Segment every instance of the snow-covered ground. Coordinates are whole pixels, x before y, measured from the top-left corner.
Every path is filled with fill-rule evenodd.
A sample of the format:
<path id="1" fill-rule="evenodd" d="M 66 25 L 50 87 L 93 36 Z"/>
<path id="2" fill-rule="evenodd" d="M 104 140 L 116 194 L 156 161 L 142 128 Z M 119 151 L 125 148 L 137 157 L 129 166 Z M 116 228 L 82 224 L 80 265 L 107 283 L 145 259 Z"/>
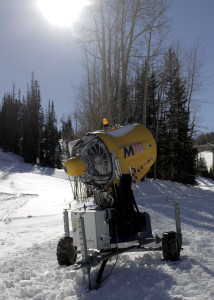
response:
<path id="1" fill-rule="evenodd" d="M 213 168 L 213 152 L 207 151 L 203 151 L 198 153 L 198 158 L 204 158 L 205 160 L 208 171 L 209 171 L 212 166 Z"/>
<path id="2" fill-rule="evenodd" d="M 177 200 L 180 204 L 183 239 L 183 249 L 180 261 L 174 262 L 162 261 L 162 252 L 128 253 L 120 255 L 116 266 L 111 274 L 103 283 L 100 289 L 88 292 L 87 287 L 84 283 L 81 269 L 75 272 L 72 267 L 59 267 L 56 258 L 56 248 L 58 240 L 64 232 L 62 211 L 70 202 L 74 208 L 77 204 L 72 198 L 70 183 L 63 171 L 40 168 L 25 164 L 20 157 L 0 151 L 0 300 L 29 299 L 38 300 L 105 299 L 130 299 L 159 300 L 177 299 L 206 300 L 214 299 L 214 181 L 202 178 L 198 179 L 199 186 L 189 187 L 181 184 L 162 181 L 147 180 L 139 184 L 139 188 L 134 191 L 139 206 L 144 210 L 150 213 L 154 234 L 161 236 L 163 232 L 175 229 L 174 218 L 174 209 L 172 201 Z M 103 279 L 108 274 L 115 262 L 115 257 L 107 264 Z M 98 268 L 92 268 L 92 279 L 96 276 Z"/>

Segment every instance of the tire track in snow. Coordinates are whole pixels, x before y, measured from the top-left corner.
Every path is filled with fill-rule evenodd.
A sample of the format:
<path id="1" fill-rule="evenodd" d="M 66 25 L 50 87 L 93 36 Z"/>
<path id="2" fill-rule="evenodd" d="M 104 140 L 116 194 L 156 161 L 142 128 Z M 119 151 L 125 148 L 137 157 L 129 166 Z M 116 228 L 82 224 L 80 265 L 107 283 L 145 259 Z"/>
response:
<path id="1" fill-rule="evenodd" d="M 11 222 L 15 213 L 16 213 L 18 209 L 22 207 L 30 200 L 34 198 L 38 197 L 38 194 L 23 194 L 25 193 L 18 194 L 0 193 L 0 221 L 2 221 L 7 224 Z"/>

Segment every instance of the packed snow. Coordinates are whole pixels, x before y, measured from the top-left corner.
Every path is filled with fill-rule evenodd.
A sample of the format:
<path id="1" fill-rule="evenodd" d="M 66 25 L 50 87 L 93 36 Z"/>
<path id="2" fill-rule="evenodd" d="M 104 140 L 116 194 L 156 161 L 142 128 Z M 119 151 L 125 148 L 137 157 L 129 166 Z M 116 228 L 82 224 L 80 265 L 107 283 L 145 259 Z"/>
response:
<path id="1" fill-rule="evenodd" d="M 59 238 L 64 234 L 62 210 L 70 204 L 74 209 L 78 204 L 73 200 L 70 182 L 64 171 L 37 167 L 24 163 L 20 157 L 0 151 L 0 300 L 31 299 L 35 300 L 112 299 L 125 299 L 164 300 L 173 299 L 210 300 L 214 298 L 214 182 L 204 178 L 198 178 L 198 186 L 193 187 L 171 182 L 155 180 L 146 180 L 140 183 L 134 192 L 138 205 L 150 214 L 154 234 L 161 236 L 164 231 L 175 230 L 174 213 L 174 201 L 178 201 L 180 205 L 183 239 L 183 249 L 180 260 L 175 262 L 162 261 L 162 252 L 152 252 L 140 253 L 130 252 L 120 255 L 116 265 L 111 274 L 107 277 L 115 262 L 115 257 L 108 262 L 103 276 L 105 280 L 99 289 L 90 291 L 84 282 L 81 270 L 76 270 L 72 267 L 59 267 L 56 257 L 56 249 Z M 95 267 L 91 271 L 93 281 L 99 269 Z"/>
<path id="2" fill-rule="evenodd" d="M 108 135 L 110 135 L 114 137 L 121 137 L 133 130 L 135 129 L 135 126 L 131 124 L 129 124 L 127 125 L 122 127 L 116 130 L 110 131 L 108 131 Z"/>

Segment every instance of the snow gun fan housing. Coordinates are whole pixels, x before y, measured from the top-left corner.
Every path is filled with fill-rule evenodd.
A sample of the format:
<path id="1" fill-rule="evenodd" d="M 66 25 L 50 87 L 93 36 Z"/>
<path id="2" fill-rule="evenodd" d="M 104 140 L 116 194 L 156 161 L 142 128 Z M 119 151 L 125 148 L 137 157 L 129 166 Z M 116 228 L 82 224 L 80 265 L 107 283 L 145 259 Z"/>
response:
<path id="1" fill-rule="evenodd" d="M 73 176 L 81 176 L 82 181 L 86 184 L 98 188 L 105 188 L 119 183 L 119 177 L 123 174 L 130 174 L 133 183 L 138 183 L 143 178 L 155 161 L 156 157 L 156 145 L 153 136 L 147 128 L 139 124 L 133 124 L 115 129 L 105 130 L 86 134 L 83 138 L 70 144 L 70 150 L 72 158 L 65 162 L 64 167 L 68 175 Z"/>

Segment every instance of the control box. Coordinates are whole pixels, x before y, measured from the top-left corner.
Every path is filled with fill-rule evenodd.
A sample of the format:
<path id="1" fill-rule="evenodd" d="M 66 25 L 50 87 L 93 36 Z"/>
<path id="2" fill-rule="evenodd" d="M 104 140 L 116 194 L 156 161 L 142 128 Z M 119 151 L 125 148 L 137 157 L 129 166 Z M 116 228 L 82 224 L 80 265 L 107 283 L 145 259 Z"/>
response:
<path id="1" fill-rule="evenodd" d="M 111 209 L 101 210 L 90 209 L 86 211 L 82 210 L 71 211 L 71 217 L 73 233 L 73 242 L 74 246 L 80 247 L 80 242 L 81 244 L 79 232 L 81 229 L 78 224 L 78 219 L 81 215 L 83 217 L 85 230 L 86 240 L 88 249 L 96 249 L 98 250 L 103 249 L 107 249 L 111 248 L 110 243 L 110 239 L 111 239 L 110 235 L 109 226 L 108 220 Z"/>

